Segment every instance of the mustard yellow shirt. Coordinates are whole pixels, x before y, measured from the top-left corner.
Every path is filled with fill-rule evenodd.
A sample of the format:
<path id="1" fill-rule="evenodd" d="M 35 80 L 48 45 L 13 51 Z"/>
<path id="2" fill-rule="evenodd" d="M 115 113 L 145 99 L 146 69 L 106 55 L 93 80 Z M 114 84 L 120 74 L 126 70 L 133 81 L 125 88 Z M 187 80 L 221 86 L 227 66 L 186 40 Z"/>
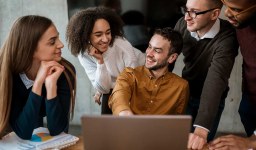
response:
<path id="1" fill-rule="evenodd" d="M 182 114 L 185 110 L 189 95 L 189 89 L 188 82 L 180 77 L 170 72 L 166 72 L 163 76 L 159 77 L 157 80 L 153 75 L 145 66 L 141 66 L 134 69 L 129 67 L 128 67 L 119 75 L 116 81 L 116 84 L 110 97 L 109 102 L 109 106 L 112 110 L 114 115 L 118 115 L 121 111 L 125 110 L 129 110 L 136 114 L 155 114 L 159 115 L 166 114 Z"/>

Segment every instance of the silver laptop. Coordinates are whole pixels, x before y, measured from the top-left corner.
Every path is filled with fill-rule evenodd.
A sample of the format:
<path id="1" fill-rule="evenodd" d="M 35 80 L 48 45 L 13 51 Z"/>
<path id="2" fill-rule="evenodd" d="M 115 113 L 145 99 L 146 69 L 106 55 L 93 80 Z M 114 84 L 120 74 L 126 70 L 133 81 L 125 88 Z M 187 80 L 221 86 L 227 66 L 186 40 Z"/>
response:
<path id="1" fill-rule="evenodd" d="M 82 133 L 84 145 L 84 150 L 185 150 L 187 146 L 188 137 L 190 129 L 191 121 L 191 117 L 186 115 L 149 115 L 151 116 L 143 115 L 137 115 L 126 117 L 122 117 L 109 115 L 93 116 L 89 115 L 85 115 L 81 117 L 82 125 Z"/>

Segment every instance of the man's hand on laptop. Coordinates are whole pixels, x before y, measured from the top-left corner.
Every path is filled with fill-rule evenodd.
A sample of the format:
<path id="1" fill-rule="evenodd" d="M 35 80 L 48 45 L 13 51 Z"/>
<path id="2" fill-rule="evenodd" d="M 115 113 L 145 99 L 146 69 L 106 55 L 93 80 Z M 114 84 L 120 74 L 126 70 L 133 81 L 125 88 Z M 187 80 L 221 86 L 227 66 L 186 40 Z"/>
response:
<path id="1" fill-rule="evenodd" d="M 194 131 L 194 133 L 191 133 L 189 134 L 188 149 L 203 149 L 204 146 L 207 142 L 208 131 L 202 128 L 198 127 L 196 127 Z"/>
<path id="2" fill-rule="evenodd" d="M 124 110 L 120 112 L 119 111 L 119 116 L 130 116 L 134 114 L 129 110 Z"/>

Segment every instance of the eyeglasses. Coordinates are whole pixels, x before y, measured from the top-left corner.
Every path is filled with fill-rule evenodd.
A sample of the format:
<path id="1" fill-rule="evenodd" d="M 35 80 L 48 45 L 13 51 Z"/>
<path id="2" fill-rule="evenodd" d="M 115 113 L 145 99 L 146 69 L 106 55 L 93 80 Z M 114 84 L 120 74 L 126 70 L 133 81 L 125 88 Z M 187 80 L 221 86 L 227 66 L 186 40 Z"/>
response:
<path id="1" fill-rule="evenodd" d="M 234 14 L 234 18 L 239 22 L 244 22 L 242 21 L 246 20 L 255 14 L 256 10 L 256 5 L 252 5 L 252 6 L 248 8 L 243 10 L 239 10 L 239 11 L 234 8 L 232 8 L 226 5 L 226 1 L 225 3 L 226 0 L 221 0 L 226 7 L 232 14 L 233 16 Z"/>
<path id="2" fill-rule="evenodd" d="M 188 14 L 188 16 L 194 19 L 198 16 L 196 15 L 199 15 L 204 14 L 213 10 L 217 9 L 218 8 L 214 8 L 199 12 L 192 10 L 193 11 L 188 11 L 186 7 L 185 9 L 183 6 L 182 11 L 184 15 Z"/>

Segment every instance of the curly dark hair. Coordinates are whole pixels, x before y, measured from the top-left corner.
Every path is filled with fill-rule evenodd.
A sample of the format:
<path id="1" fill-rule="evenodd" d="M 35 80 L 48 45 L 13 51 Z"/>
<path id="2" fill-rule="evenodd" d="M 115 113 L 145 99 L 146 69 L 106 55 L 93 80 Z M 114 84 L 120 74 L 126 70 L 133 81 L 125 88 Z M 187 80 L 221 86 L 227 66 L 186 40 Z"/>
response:
<path id="1" fill-rule="evenodd" d="M 66 35 L 66 40 L 68 44 L 68 46 L 71 50 L 71 53 L 75 56 L 77 56 L 81 51 L 83 54 L 88 47 L 89 45 L 90 36 L 92 32 L 95 22 L 99 19 L 105 19 L 110 25 L 112 39 L 111 40 L 110 45 L 111 47 L 114 41 L 117 36 L 124 37 L 122 28 L 124 24 L 120 16 L 110 9 L 105 7 L 99 6 L 101 7 L 90 7 L 86 9 L 83 9 L 74 14 L 71 18 L 67 26 Z"/>

